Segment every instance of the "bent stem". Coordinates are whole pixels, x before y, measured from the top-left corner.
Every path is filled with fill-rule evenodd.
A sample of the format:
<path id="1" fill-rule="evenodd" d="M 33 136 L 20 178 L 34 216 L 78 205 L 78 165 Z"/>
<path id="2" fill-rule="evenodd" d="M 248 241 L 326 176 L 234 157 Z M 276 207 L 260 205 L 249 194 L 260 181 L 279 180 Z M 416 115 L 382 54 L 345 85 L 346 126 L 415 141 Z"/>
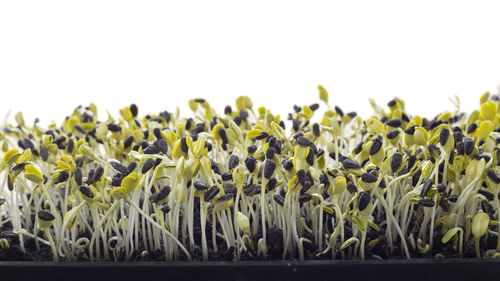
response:
<path id="1" fill-rule="evenodd" d="M 392 210 L 390 210 L 384 198 L 380 194 L 379 192 L 375 192 L 375 195 L 380 202 L 386 211 L 386 212 L 396 228 L 401 240 L 404 250 L 407 259 L 410 259 L 410 256 L 406 241 L 404 236 L 399 225 L 395 219 L 392 213 Z"/>
<path id="2" fill-rule="evenodd" d="M 177 238 L 169 231 L 163 227 L 158 224 L 157 222 L 152 219 L 146 214 L 131 200 L 129 196 L 124 197 L 128 203 L 137 210 L 138 214 L 139 213 L 147 219 L 151 224 L 159 229 L 164 233 L 173 239 L 174 241 L 181 249 L 185 254 L 189 261 L 191 261 L 191 256 L 187 249 L 183 246 L 183 244 L 179 242 Z"/>
<path id="3" fill-rule="evenodd" d="M 53 239 L 51 234 L 50 233 L 50 227 L 49 229 L 48 227 L 43 229 L 48 240 L 50 244 L 53 256 L 54 261 L 59 261 L 59 259 L 57 251 L 56 246 Z"/>

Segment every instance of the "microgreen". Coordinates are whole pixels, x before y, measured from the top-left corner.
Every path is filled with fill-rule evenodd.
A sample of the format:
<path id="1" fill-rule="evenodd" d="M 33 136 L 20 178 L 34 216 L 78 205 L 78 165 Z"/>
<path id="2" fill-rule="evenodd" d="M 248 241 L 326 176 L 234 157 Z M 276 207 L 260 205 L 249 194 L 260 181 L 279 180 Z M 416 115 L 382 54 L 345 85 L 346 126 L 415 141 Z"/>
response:
<path id="1" fill-rule="evenodd" d="M 0 226 L 13 235 L 0 238 L 0 249 L 17 246 L 24 252 L 34 251 L 25 244 L 33 239 L 36 250 L 50 249 L 53 260 L 125 261 L 151 259 L 170 261 L 182 260 L 313 259 L 350 259 L 440 257 L 495 257 L 500 253 L 499 99 L 489 94 L 481 96 L 479 109 L 468 114 L 460 112 L 458 97 L 451 101 L 458 109 L 444 112 L 430 119 L 407 113 L 403 99 L 393 98 L 384 108 L 369 100 L 376 114 L 365 119 L 334 104 L 326 89 L 318 86 L 320 103 L 296 105 L 288 116 L 289 124 L 265 106 L 255 108 L 248 96 L 237 97 L 235 107 L 227 106 L 221 115 L 205 99 L 197 98 L 189 101 L 190 116 L 182 117 L 178 108 L 174 114 L 166 111 L 141 116 L 136 103 L 120 109 L 118 117 L 108 114 L 107 120 L 98 119 L 96 104 L 77 108 L 60 124 L 52 123 L 46 129 L 35 123 L 32 128 L 25 123 L 22 113 L 15 114 L 15 124 L 6 124 L 0 134 L 0 175 L 2 182 L 0 193 Z"/>

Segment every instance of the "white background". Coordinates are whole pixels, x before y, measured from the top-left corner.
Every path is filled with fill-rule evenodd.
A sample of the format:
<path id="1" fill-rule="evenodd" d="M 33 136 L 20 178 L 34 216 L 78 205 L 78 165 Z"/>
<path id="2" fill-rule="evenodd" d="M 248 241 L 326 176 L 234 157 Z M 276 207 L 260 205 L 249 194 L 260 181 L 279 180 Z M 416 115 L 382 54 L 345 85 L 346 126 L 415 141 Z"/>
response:
<path id="1" fill-rule="evenodd" d="M 251 95 L 255 106 L 264 105 L 283 116 L 291 110 L 293 104 L 310 104 L 317 101 L 317 85 L 321 83 L 330 93 L 331 100 L 346 111 L 356 110 L 366 117 L 373 113 L 367 100 L 371 96 L 384 106 L 394 95 L 406 99 L 408 112 L 431 117 L 440 112 L 454 109 L 448 98 L 456 93 L 462 100 L 462 108 L 467 111 L 477 108 L 480 95 L 486 91 L 497 93 L 500 76 L 500 5 L 497 1 L 300 1 L 98 1 L 0 1 L 0 118 L 10 109 L 24 111 L 27 122 L 39 117 L 46 123 L 51 120 L 60 121 L 78 105 L 95 102 L 103 114 L 105 109 L 116 115 L 118 109 L 135 101 L 141 113 L 165 110 L 173 111 L 178 104 L 187 115 L 187 99 L 195 97 L 204 97 L 220 111 L 240 95 Z"/>

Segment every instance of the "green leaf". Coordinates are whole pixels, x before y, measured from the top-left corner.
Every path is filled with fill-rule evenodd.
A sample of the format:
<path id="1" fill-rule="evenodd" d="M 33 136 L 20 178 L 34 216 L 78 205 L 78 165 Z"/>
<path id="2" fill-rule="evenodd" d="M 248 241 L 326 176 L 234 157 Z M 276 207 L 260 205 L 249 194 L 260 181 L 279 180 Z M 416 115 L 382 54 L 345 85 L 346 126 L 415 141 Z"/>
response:
<path id="1" fill-rule="evenodd" d="M 348 247 L 354 242 L 359 243 L 359 239 L 355 237 L 351 237 L 351 238 L 347 240 L 341 245 L 340 249 L 343 250 Z"/>
<path id="2" fill-rule="evenodd" d="M 455 227 L 447 231 L 445 235 L 442 238 L 442 243 L 448 243 L 449 240 L 453 237 L 460 231 L 462 231 L 463 230 L 459 227 Z"/>

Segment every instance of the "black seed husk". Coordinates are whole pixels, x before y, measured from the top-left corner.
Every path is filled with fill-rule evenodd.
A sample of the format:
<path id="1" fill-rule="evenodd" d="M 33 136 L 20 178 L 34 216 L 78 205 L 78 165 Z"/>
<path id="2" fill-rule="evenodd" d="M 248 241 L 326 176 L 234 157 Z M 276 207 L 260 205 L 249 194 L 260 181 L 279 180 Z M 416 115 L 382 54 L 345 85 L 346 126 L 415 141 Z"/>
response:
<path id="1" fill-rule="evenodd" d="M 389 132 L 386 135 L 387 139 L 393 139 L 397 137 L 399 135 L 400 131 L 398 130 L 393 130 Z"/>
<path id="2" fill-rule="evenodd" d="M 310 146 L 312 143 L 308 138 L 301 136 L 297 138 L 297 144 L 301 146 L 306 147 Z"/>
<path id="3" fill-rule="evenodd" d="M 215 197 L 220 191 L 220 189 L 217 185 L 213 185 L 204 195 L 204 199 L 205 201 L 209 201 Z"/>
<path id="4" fill-rule="evenodd" d="M 119 162 L 115 161 L 111 161 L 110 163 L 111 167 L 112 167 L 119 172 L 124 173 L 124 174 L 128 173 L 127 167 L 122 164 Z"/>
<path id="5" fill-rule="evenodd" d="M 398 170 L 402 163 L 403 156 L 401 153 L 397 152 L 393 154 L 391 160 L 391 167 L 392 173 L 394 173 Z"/>
<path id="6" fill-rule="evenodd" d="M 266 186 L 267 191 L 271 191 L 275 188 L 277 183 L 277 179 L 275 178 L 271 178 L 268 182 Z"/>
<path id="7" fill-rule="evenodd" d="M 209 185 L 206 183 L 199 181 L 195 181 L 197 182 L 193 182 L 195 183 L 193 184 L 196 189 L 200 191 L 208 190 L 209 189 Z"/>
<path id="8" fill-rule="evenodd" d="M 487 190 L 483 189 L 479 189 L 477 192 L 482 195 L 486 197 L 488 201 L 492 201 L 494 198 L 494 194 L 491 192 Z"/>
<path id="9" fill-rule="evenodd" d="M 162 205 L 161 210 L 163 213 L 167 214 L 169 213 L 171 209 L 169 205 L 166 203 Z"/>
<path id="10" fill-rule="evenodd" d="M 126 138 L 124 142 L 124 147 L 125 149 L 129 147 L 130 147 L 134 140 L 134 137 L 132 136 L 130 136 Z"/>
<path id="11" fill-rule="evenodd" d="M 38 218 L 43 221 L 53 221 L 55 218 L 52 214 L 44 210 L 39 210 L 37 214 Z"/>
<path id="12" fill-rule="evenodd" d="M 130 106 L 130 110 L 133 117 L 137 117 L 138 113 L 138 108 L 136 104 L 131 104 Z"/>
<path id="13" fill-rule="evenodd" d="M 358 190 L 356 185 L 352 182 L 347 182 L 346 187 L 346 188 L 349 192 L 353 194 L 357 193 Z"/>
<path id="14" fill-rule="evenodd" d="M 312 129 L 313 127 L 313 134 L 317 137 L 319 137 L 320 133 L 319 123 L 318 125 L 318 123 L 314 123 Z"/>
<path id="15" fill-rule="evenodd" d="M 364 192 L 364 191 L 359 193 L 358 209 L 361 211 L 363 211 L 369 204 L 371 200 L 371 196 L 369 192 Z"/>
<path id="16" fill-rule="evenodd" d="M 273 199 L 281 206 L 285 205 L 284 204 L 284 200 L 285 201 L 284 197 L 277 193 L 275 195 L 274 193 Z"/>
<path id="17" fill-rule="evenodd" d="M 486 174 L 489 179 L 496 184 L 499 184 L 500 183 L 500 179 L 495 173 L 492 169 L 488 169 Z"/>
<path id="18" fill-rule="evenodd" d="M 150 199 L 151 202 L 156 203 L 157 203 L 161 201 L 167 197 L 171 191 L 171 187 L 167 185 L 166 186 L 162 188 L 159 192 L 152 194 L 149 199 Z"/>
<path id="19" fill-rule="evenodd" d="M 247 152 L 250 154 L 252 154 L 257 150 L 257 146 L 255 145 L 249 145 L 247 148 Z"/>
<path id="20" fill-rule="evenodd" d="M 233 154 L 232 154 L 229 159 L 228 164 L 228 169 L 230 170 L 235 168 L 239 163 L 239 159 L 237 155 Z"/>
<path id="21" fill-rule="evenodd" d="M 276 167 L 276 165 L 274 161 L 267 159 L 264 164 L 264 177 L 268 179 L 270 179 L 272 176 Z"/>
<path id="22" fill-rule="evenodd" d="M 394 127 L 400 127 L 402 123 L 401 119 L 395 118 L 397 119 L 392 119 L 386 122 L 388 123 L 385 123 L 389 126 Z"/>
<path id="23" fill-rule="evenodd" d="M 370 147 L 369 153 L 370 155 L 374 155 L 379 152 L 382 146 L 382 142 L 379 138 L 375 138 L 372 142 L 372 143 Z"/>
<path id="24" fill-rule="evenodd" d="M 94 194 L 90 188 L 86 186 L 83 186 L 83 185 L 79 187 L 79 191 L 85 196 L 89 198 L 94 198 Z"/>
<path id="25" fill-rule="evenodd" d="M 445 146 L 446 143 L 450 135 L 450 130 L 449 132 L 448 128 L 442 128 L 440 132 L 439 138 L 441 146 Z"/>
<path id="26" fill-rule="evenodd" d="M 372 183 L 376 182 L 378 178 L 377 176 L 370 173 L 363 173 L 361 176 L 362 181 L 366 182 L 367 183 Z"/>
<path id="27" fill-rule="evenodd" d="M 349 170 L 354 170 L 361 169 L 362 167 L 359 163 L 349 158 L 346 158 L 346 159 L 342 161 L 342 165 L 344 169 Z"/>
<path id="28" fill-rule="evenodd" d="M 283 167 L 288 171 L 290 171 L 294 166 L 292 161 L 288 160 L 287 160 L 283 162 Z"/>
<path id="29" fill-rule="evenodd" d="M 244 161 L 247 168 L 250 173 L 253 173 L 256 167 L 256 159 L 252 156 L 248 156 Z"/>
<path id="30" fill-rule="evenodd" d="M 435 202 L 431 199 L 427 199 L 429 198 L 425 199 L 422 199 L 418 201 L 418 204 L 424 207 L 433 207 L 435 206 Z"/>
<path id="31" fill-rule="evenodd" d="M 471 123 L 468 127 L 466 132 L 468 133 L 466 134 L 471 134 L 475 132 L 477 128 L 478 127 L 476 123 Z"/>
<path id="32" fill-rule="evenodd" d="M 421 198 L 425 198 L 426 197 L 428 193 L 431 189 L 433 185 L 433 183 L 432 179 L 428 179 L 423 182 L 423 186 L 420 195 Z"/>
<path id="33" fill-rule="evenodd" d="M 229 183 L 225 183 L 223 187 L 224 191 L 226 194 L 231 193 L 235 194 L 237 193 L 237 189 L 233 184 L 228 182 Z"/>
<path id="34" fill-rule="evenodd" d="M 113 132 L 117 132 L 121 131 L 122 127 L 121 129 L 121 126 L 118 125 L 113 123 L 109 123 L 108 125 L 108 129 Z"/>
<path id="35" fill-rule="evenodd" d="M 143 174 L 147 172 L 155 165 L 155 161 L 153 159 L 149 158 L 144 162 L 144 163 L 142 167 L 142 170 L 141 171 Z"/>

